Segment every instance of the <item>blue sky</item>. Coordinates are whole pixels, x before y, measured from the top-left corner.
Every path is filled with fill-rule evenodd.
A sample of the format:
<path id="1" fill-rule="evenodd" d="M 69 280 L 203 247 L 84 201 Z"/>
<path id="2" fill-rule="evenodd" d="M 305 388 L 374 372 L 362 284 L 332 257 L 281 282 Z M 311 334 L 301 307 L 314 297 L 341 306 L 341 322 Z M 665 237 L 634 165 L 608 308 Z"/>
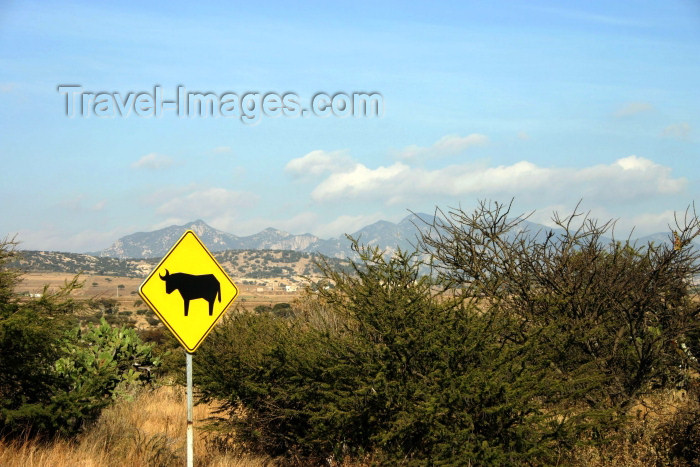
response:
<path id="1" fill-rule="evenodd" d="M 514 196 L 517 212 L 536 210 L 532 220 L 547 223 L 553 211 L 568 212 L 582 198 L 582 207 L 601 219 L 617 218 L 620 230 L 635 227 L 639 234 L 663 231 L 674 216 L 698 198 L 700 144 L 700 3 L 695 1 L 467 2 L 354 2 L 342 6 L 334 2 L 212 3 L 85 3 L 0 2 L 0 156 L 2 164 L 0 235 L 16 235 L 23 248 L 89 251 L 104 248 L 123 235 L 202 218 L 214 227 L 243 236 L 270 226 L 296 233 L 336 236 L 380 219 L 398 221 L 412 211 L 432 212 L 435 206 L 471 208 L 479 199 L 508 200 Z M 67 117 L 60 84 L 78 84 L 84 91 L 118 93 L 152 92 L 157 84 L 170 99 L 180 84 L 190 91 L 296 94 L 304 103 L 317 93 L 380 92 L 384 100 L 382 117 L 262 117 L 253 125 L 228 117 L 178 118 L 173 111 L 158 117 Z"/>

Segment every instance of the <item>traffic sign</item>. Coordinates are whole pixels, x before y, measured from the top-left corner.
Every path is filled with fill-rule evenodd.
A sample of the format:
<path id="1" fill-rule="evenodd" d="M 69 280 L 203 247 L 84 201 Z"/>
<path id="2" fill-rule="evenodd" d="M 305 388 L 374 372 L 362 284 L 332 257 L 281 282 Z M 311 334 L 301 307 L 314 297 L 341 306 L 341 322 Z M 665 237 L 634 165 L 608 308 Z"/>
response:
<path id="1" fill-rule="evenodd" d="M 238 289 L 220 265 L 192 230 L 187 230 L 160 262 L 139 288 L 139 293 L 142 298 L 170 330 L 189 353 L 194 353 L 238 294 Z"/>

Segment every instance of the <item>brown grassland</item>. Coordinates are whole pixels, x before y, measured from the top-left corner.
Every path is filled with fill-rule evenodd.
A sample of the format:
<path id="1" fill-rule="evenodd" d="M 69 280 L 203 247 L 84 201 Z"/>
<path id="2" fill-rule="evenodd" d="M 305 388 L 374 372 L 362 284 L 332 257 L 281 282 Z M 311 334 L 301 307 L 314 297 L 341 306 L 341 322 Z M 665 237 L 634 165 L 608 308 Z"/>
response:
<path id="1" fill-rule="evenodd" d="M 31 439 L 0 442 L 0 464 L 4 467 L 65 467 L 154 466 L 179 466 L 185 462 L 186 416 L 184 387 L 175 385 L 143 390 L 131 399 L 118 402 L 104 411 L 99 420 L 74 441 L 56 440 L 46 443 Z M 610 466 L 638 467 L 664 464 L 658 449 L 664 442 L 664 433 L 676 424 L 680 415 L 698 411 L 700 407 L 697 394 L 689 395 L 685 390 L 659 392 L 645 398 L 629 411 L 630 420 L 618 439 L 604 446 L 582 446 L 569 453 L 561 453 L 566 465 L 599 467 Z M 217 442 L 216 433 L 207 427 L 207 419 L 214 415 L 215 405 L 196 405 L 194 410 L 195 428 L 195 466 L 216 466 L 249 467 L 279 465 L 277 461 L 268 457 L 247 454 L 242 446 Z M 359 467 L 371 464 L 370 460 L 366 462 L 344 463 L 343 467 Z M 339 465 L 329 461 L 330 467 Z"/>
<path id="2" fill-rule="evenodd" d="M 60 467 L 159 466 L 181 465 L 185 462 L 186 412 L 184 388 L 179 386 L 163 386 L 153 390 L 145 390 L 130 400 L 122 400 L 105 410 L 98 421 L 75 441 L 57 440 L 46 444 L 31 439 L 9 442 L 0 442 L 0 465 L 7 467 Z M 249 467 L 269 464 L 269 458 L 249 456 L 235 450 L 235 446 L 228 449 L 222 449 L 214 443 L 212 434 L 204 429 L 204 421 L 212 415 L 212 406 L 198 405 L 194 407 L 195 431 L 195 461 L 197 466 L 228 466 Z"/>

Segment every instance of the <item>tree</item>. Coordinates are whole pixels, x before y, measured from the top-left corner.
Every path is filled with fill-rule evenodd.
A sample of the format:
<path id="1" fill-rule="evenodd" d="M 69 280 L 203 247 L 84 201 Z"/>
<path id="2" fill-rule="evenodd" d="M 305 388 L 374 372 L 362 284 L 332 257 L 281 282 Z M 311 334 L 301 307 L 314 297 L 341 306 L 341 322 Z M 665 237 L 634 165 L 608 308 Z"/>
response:
<path id="1" fill-rule="evenodd" d="M 677 377 L 678 343 L 683 343 L 697 328 L 698 307 L 691 300 L 689 292 L 693 278 L 700 270 L 698 250 L 690 244 L 700 233 L 700 223 L 694 209 L 689 208 L 682 217 L 676 217 L 676 231 L 682 248 L 674 248 L 673 236 L 664 244 L 636 245 L 630 241 L 607 240 L 604 235 L 613 234 L 614 222 L 599 223 L 577 209 L 569 216 L 554 215 L 553 220 L 560 230 L 530 232 L 524 223 L 525 216 L 511 217 L 511 204 L 481 202 L 471 214 L 457 208 L 444 213 L 440 209 L 421 237 L 421 249 L 432 258 L 437 277 L 449 290 L 458 290 L 465 301 L 490 312 L 504 313 L 518 325 L 518 331 L 508 338 L 517 343 L 536 342 L 553 367 L 573 383 L 580 381 L 583 398 L 592 406 L 602 403 L 624 409 L 639 393 Z"/>
<path id="2" fill-rule="evenodd" d="M 70 325 L 68 315 L 76 306 L 67 295 L 70 289 L 77 287 L 76 280 L 69 283 L 61 292 L 50 294 L 45 290 L 40 299 L 23 301 L 15 295 L 14 289 L 20 279 L 20 271 L 8 269 L 7 264 L 17 257 L 16 247 L 17 243 L 13 240 L 6 239 L 0 243 L 0 356 L 0 433 L 6 432 L 12 427 L 21 428 L 23 415 L 19 412 L 48 413 L 42 402 L 50 398 L 56 379 L 53 369 L 53 364 L 61 355 L 60 338 Z"/>
<path id="3" fill-rule="evenodd" d="M 434 221 L 423 226 L 417 254 L 400 251 L 393 255 L 352 242 L 359 259 L 341 271 L 322 259 L 317 265 L 329 287 L 316 287 L 302 305 L 295 303 L 283 319 L 273 313 L 232 313 L 212 332 L 194 361 L 203 401 L 221 401 L 222 424 L 248 447 L 304 465 L 371 454 L 374 461 L 391 465 L 552 465 L 581 440 L 601 442 L 624 422 L 630 403 L 651 389 L 677 383 L 685 376 L 678 364 L 690 365 L 698 339 L 698 307 L 691 299 L 692 278 L 700 271 L 697 250 L 689 245 L 700 233 L 700 222 L 692 209 L 676 221 L 682 248 L 674 249 L 673 241 L 638 246 L 629 241 L 607 240 L 614 223 L 600 224 L 575 210 L 570 216 L 553 218 L 560 230 L 528 232 L 524 216 L 510 217 L 511 205 L 484 202 L 471 214 L 460 209 L 437 211 Z M 421 258 L 431 266 L 431 274 L 423 275 Z"/>
<path id="4" fill-rule="evenodd" d="M 361 260 L 352 264 L 352 272 L 338 271 L 323 261 L 318 265 L 334 288 L 321 288 L 309 300 L 309 305 L 283 320 L 270 313 L 231 313 L 202 346 L 195 360 L 195 369 L 204 401 L 223 401 L 222 412 L 228 415 L 226 422 L 248 446 L 274 456 L 284 455 L 304 465 L 332 457 L 339 460 L 369 452 L 388 464 L 404 463 L 483 464 L 512 464 L 528 459 L 550 460 L 563 427 L 553 413 L 543 412 L 543 401 L 554 392 L 552 370 L 533 357 L 532 349 L 514 345 L 498 337 L 512 332 L 509 321 L 481 313 L 458 300 L 434 294 L 429 277 L 419 275 L 420 265 L 416 255 L 400 251 L 389 259 L 378 250 L 353 243 Z"/>

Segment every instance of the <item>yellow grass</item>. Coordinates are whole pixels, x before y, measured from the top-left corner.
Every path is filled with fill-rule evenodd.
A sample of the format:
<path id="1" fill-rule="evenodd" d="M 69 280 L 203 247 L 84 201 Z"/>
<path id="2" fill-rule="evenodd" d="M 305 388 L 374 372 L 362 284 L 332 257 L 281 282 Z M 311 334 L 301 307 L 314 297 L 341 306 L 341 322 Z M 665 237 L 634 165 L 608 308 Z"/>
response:
<path id="1" fill-rule="evenodd" d="M 60 440 L 44 444 L 31 440 L 0 442 L 0 465 L 4 467 L 47 467 L 172 466 L 180 466 L 185 464 L 186 412 L 184 388 L 176 386 L 166 386 L 150 391 L 145 391 L 130 401 L 122 401 L 104 411 L 99 421 L 74 442 Z M 203 430 L 203 420 L 211 415 L 212 406 L 195 406 L 194 412 L 195 428 L 195 466 L 219 466 L 252 467 L 272 464 L 270 459 L 223 452 L 213 446 L 210 435 Z"/>
<path id="2" fill-rule="evenodd" d="M 75 441 L 60 440 L 42 444 L 34 440 L 0 441 L 0 467 L 100 467 L 181 466 L 185 464 L 186 411 L 184 388 L 180 386 L 165 386 L 157 389 L 144 391 L 130 401 L 122 401 L 105 410 L 99 420 Z M 653 439 L 660 424 L 668 421 L 680 407 L 700 408 L 700 404 L 684 391 L 662 391 L 646 398 L 630 410 L 630 422 L 620 434 L 620 438 L 604 446 L 579 446 L 572 452 L 562 454 L 563 465 L 594 467 L 614 466 L 637 467 L 663 464 L 666 459 L 656 448 Z M 212 414 L 213 406 L 195 406 L 195 467 L 254 467 L 278 464 L 272 458 L 244 454 L 241 450 L 225 453 L 212 442 L 212 435 L 203 429 L 204 420 Z M 374 464 L 369 456 L 368 459 L 329 464 L 340 467 L 362 467 Z"/>
<path id="3" fill-rule="evenodd" d="M 655 437 L 658 436 L 660 427 L 672 421 L 674 415 L 681 409 L 696 411 L 700 408 L 697 399 L 697 393 L 690 394 L 685 390 L 671 390 L 667 389 L 648 395 L 631 407 L 628 414 L 629 420 L 617 437 L 607 444 L 602 446 L 578 446 L 570 457 L 571 461 L 568 465 L 575 467 L 643 467 L 657 465 L 667 465 L 668 460 Z M 677 466 L 686 465 L 681 460 L 677 460 Z"/>

